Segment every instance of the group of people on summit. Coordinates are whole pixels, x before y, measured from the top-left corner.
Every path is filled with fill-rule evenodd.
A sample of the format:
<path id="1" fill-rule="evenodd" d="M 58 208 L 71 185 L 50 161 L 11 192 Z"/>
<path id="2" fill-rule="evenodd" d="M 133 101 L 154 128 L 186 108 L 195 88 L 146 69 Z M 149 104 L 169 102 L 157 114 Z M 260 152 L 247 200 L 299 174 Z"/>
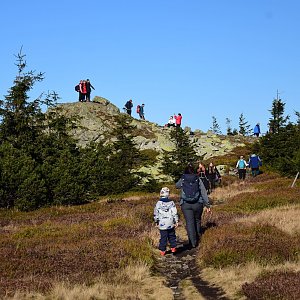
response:
<path id="1" fill-rule="evenodd" d="M 91 83 L 89 79 L 85 80 L 80 80 L 79 85 L 78 83 L 75 87 L 75 91 L 79 93 L 79 102 L 90 102 L 91 89 L 92 91 L 92 89 L 96 90 L 95 89 Z"/>

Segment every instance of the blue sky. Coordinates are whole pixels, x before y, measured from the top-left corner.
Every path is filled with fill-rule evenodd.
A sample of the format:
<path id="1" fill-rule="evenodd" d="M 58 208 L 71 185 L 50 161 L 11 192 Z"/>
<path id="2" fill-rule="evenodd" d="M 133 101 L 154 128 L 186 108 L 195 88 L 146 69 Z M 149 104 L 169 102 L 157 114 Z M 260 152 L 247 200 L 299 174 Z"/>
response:
<path id="1" fill-rule="evenodd" d="M 79 1 L 75 0 L 46 1 L 34 0 L 12 0 L 1 3 L 2 13 L 0 21 L 2 40 L 0 50 L 1 79 L 0 84 L 0 98 L 4 97 L 11 86 L 17 72 L 14 55 L 23 47 L 29 69 L 45 73 L 45 81 L 37 84 L 31 94 L 33 98 L 44 92 L 55 90 L 61 98 L 61 102 L 76 102 L 78 97 L 73 88 L 79 80 L 89 78 L 96 89 L 91 95 L 105 97 L 121 109 L 128 99 L 133 99 L 134 105 L 145 103 L 145 118 L 161 125 L 165 124 L 171 114 L 180 112 L 183 116 L 183 126 L 206 131 L 212 126 L 212 116 L 216 117 L 222 131 L 226 132 L 226 118 L 232 119 L 231 126 L 237 129 L 239 117 L 242 112 L 251 127 L 260 121 L 262 132 L 266 131 L 272 103 L 278 89 L 281 99 L 286 103 L 285 110 L 295 122 L 294 111 L 300 111 L 300 91 L 299 87 L 300 73 L 300 20 L 299 16 L 300 1 L 296 0 L 159 0 L 104 0 Z"/>

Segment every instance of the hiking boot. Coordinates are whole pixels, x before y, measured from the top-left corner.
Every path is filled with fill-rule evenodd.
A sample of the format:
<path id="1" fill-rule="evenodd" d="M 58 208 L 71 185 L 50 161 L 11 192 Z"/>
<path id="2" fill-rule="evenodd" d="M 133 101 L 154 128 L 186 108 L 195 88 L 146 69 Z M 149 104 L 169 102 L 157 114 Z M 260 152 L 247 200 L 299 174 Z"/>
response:
<path id="1" fill-rule="evenodd" d="M 171 247 L 171 252 L 174 253 L 178 250 L 177 249 L 176 247 L 172 248 Z"/>
<path id="2" fill-rule="evenodd" d="M 166 252 L 167 251 L 160 251 L 161 256 L 165 256 Z"/>

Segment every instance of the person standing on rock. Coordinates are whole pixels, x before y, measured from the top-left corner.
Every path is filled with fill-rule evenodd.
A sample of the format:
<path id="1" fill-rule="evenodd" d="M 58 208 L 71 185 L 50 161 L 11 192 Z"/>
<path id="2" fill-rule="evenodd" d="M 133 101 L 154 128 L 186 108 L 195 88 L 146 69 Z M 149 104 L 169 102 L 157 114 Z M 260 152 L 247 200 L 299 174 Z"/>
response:
<path id="1" fill-rule="evenodd" d="M 176 127 L 179 128 L 181 127 L 182 117 L 181 113 L 178 113 L 178 115 L 174 114 L 175 124 L 176 122 Z"/>
<path id="2" fill-rule="evenodd" d="M 133 104 L 133 102 L 130 98 L 130 100 L 126 102 L 125 107 L 127 114 L 131 116 Z"/>
<path id="3" fill-rule="evenodd" d="M 89 102 L 90 102 L 91 89 L 92 89 L 96 90 L 95 89 L 92 84 L 91 84 L 89 79 L 87 79 L 86 82 L 86 92 L 87 90 L 86 95 L 86 101 Z"/>
<path id="4" fill-rule="evenodd" d="M 81 80 L 79 85 L 81 101 L 80 99 L 81 102 L 86 102 L 86 98 L 87 90 L 86 82 L 85 80 Z"/>
<path id="5" fill-rule="evenodd" d="M 185 168 L 184 173 L 176 184 L 176 188 L 181 189 L 180 202 L 181 209 L 183 213 L 186 223 L 186 227 L 187 233 L 189 240 L 189 247 L 194 248 L 198 245 L 201 235 L 201 219 L 204 208 L 209 212 L 211 212 L 210 204 L 206 189 L 203 183 L 199 177 L 195 172 L 194 167 L 190 164 Z"/>
<path id="6" fill-rule="evenodd" d="M 143 105 L 140 105 L 139 111 L 139 115 L 140 119 L 145 120 L 144 113 L 144 108 L 145 104 L 141 104 Z"/>
<path id="7" fill-rule="evenodd" d="M 174 253 L 176 252 L 177 242 L 176 238 L 175 229 L 178 225 L 178 218 L 177 209 L 175 203 L 170 198 L 169 200 L 170 191 L 168 187 L 163 187 L 160 192 L 160 200 L 156 204 L 154 211 L 154 221 L 159 229 L 160 231 L 160 236 L 159 247 L 160 253 L 163 257 L 166 253 L 167 244 L 169 241 L 171 248 L 171 252 Z"/>

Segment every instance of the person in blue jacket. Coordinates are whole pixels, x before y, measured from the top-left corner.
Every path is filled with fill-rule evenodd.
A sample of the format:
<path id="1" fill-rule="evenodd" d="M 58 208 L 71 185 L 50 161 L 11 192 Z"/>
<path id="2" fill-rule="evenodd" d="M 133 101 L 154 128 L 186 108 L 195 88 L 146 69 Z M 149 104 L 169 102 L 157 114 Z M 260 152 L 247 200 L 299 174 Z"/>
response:
<path id="1" fill-rule="evenodd" d="M 260 171 L 259 172 L 259 167 L 262 166 L 262 162 L 259 156 L 255 154 L 252 154 L 249 159 L 248 164 L 248 165 L 251 169 L 252 176 L 254 177 L 258 175 Z"/>
<path id="2" fill-rule="evenodd" d="M 253 130 L 253 134 L 258 137 L 259 137 L 260 133 L 260 125 L 261 124 L 257 123 L 254 128 Z"/>

